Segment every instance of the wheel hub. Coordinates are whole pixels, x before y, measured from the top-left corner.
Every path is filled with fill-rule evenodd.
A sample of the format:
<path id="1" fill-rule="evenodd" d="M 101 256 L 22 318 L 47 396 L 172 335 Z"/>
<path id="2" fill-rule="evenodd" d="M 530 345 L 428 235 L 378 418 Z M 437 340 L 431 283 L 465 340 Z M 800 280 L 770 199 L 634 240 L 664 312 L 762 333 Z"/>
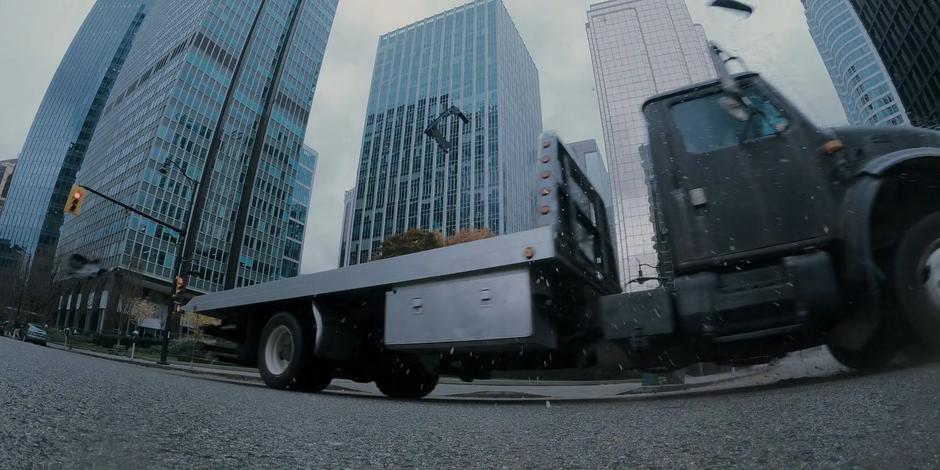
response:
<path id="1" fill-rule="evenodd" d="M 927 293 L 928 298 L 936 307 L 940 308 L 940 240 L 935 240 L 928 249 L 921 265 L 923 273 L 921 278 Z"/>
<path id="2" fill-rule="evenodd" d="M 293 357 L 294 348 L 292 335 L 289 329 L 283 325 L 279 325 L 271 332 L 265 345 L 265 365 L 270 372 L 275 375 L 279 375 L 285 372 L 290 365 Z"/>

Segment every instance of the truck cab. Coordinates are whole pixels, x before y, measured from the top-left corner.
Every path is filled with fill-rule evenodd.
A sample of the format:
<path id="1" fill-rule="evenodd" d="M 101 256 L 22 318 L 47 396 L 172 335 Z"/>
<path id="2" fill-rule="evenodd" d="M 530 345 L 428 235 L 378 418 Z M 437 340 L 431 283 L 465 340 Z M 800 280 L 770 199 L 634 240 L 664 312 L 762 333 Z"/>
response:
<path id="1" fill-rule="evenodd" d="M 702 359 L 736 363 L 764 362 L 789 351 L 825 343 L 839 360 L 852 367 L 864 368 L 883 364 L 914 337 L 935 346 L 940 336 L 940 307 L 931 269 L 939 236 L 940 133 L 915 128 L 816 128 L 798 109 L 755 73 L 745 73 L 651 97 L 642 107 L 649 126 L 649 147 L 645 162 L 660 262 L 661 287 L 645 292 L 612 296 L 605 310 L 618 330 L 609 333 L 626 338 L 641 367 L 670 369 Z M 669 314 L 654 318 L 640 313 L 644 308 Z"/>

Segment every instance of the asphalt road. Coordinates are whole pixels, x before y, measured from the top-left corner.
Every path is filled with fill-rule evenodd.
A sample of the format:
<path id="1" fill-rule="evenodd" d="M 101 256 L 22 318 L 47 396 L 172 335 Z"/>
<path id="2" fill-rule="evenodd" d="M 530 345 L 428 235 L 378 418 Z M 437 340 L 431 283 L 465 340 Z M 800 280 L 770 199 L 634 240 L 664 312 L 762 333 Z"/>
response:
<path id="1" fill-rule="evenodd" d="M 183 375 L 178 373 L 103 360 L 0 338 L 0 468 L 19 468 L 39 466 L 86 468 L 506 468 L 597 468 L 602 467 L 697 468 L 940 468 L 940 365 L 933 364 L 866 375 L 844 375 L 833 378 L 786 382 L 782 385 L 657 398 L 575 402 L 493 403 L 438 401 L 410 402 L 376 398 L 292 393 Z"/>

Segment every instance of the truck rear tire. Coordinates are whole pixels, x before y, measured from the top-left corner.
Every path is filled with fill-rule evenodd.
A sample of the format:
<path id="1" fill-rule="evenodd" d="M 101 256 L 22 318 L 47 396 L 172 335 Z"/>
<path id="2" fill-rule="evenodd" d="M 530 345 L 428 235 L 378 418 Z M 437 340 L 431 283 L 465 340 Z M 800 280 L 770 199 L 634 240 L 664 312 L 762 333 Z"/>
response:
<path id="1" fill-rule="evenodd" d="M 377 378 L 375 382 L 380 391 L 388 397 L 404 399 L 417 399 L 425 397 L 435 388 L 439 380 L 439 376 L 427 370 L 423 364 L 416 358 L 409 356 L 395 355 L 391 357 L 389 370 L 385 376 Z"/>
<path id="2" fill-rule="evenodd" d="M 904 316 L 917 336 L 931 349 L 935 351 L 940 350 L 940 213 L 933 213 L 921 219 L 910 227 L 901 239 L 894 260 L 894 281 L 896 298 Z"/>
<path id="3" fill-rule="evenodd" d="M 298 317 L 290 313 L 283 312 L 275 315 L 269 320 L 262 331 L 258 344 L 258 366 L 261 377 L 268 386 L 278 389 L 321 391 L 328 386 L 332 378 L 321 362 L 314 355 L 314 346 L 316 327 L 312 319 L 304 319 L 311 323 L 304 326 Z"/>

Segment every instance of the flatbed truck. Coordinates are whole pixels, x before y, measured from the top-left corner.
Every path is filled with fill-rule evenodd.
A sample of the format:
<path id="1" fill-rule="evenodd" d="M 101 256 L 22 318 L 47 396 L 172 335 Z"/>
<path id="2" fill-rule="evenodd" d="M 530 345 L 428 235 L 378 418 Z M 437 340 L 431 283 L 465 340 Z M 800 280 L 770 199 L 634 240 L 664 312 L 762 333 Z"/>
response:
<path id="1" fill-rule="evenodd" d="M 652 97 L 643 107 L 650 134 L 646 170 L 659 263 L 656 277 L 633 280 L 655 283 L 655 288 L 623 293 L 604 204 L 557 135 L 545 132 L 538 141 L 535 229 L 349 267 L 194 297 L 184 309 L 222 319 L 210 333 L 235 343 L 234 359 L 257 366 L 267 385 L 282 389 L 321 390 L 335 377 L 374 382 L 388 397 L 419 398 L 432 391 L 442 373 L 470 380 L 487 377 L 492 370 L 580 367 L 591 364 L 595 344 L 602 342 L 623 348 L 634 368 L 649 371 L 675 370 L 696 362 L 747 364 L 767 362 L 795 350 L 826 344 L 837 360 L 858 370 L 882 366 L 909 345 L 937 350 L 940 339 L 940 132 L 914 128 L 818 128 L 772 86 L 753 73 L 730 75 L 719 62 L 719 79 Z"/>

